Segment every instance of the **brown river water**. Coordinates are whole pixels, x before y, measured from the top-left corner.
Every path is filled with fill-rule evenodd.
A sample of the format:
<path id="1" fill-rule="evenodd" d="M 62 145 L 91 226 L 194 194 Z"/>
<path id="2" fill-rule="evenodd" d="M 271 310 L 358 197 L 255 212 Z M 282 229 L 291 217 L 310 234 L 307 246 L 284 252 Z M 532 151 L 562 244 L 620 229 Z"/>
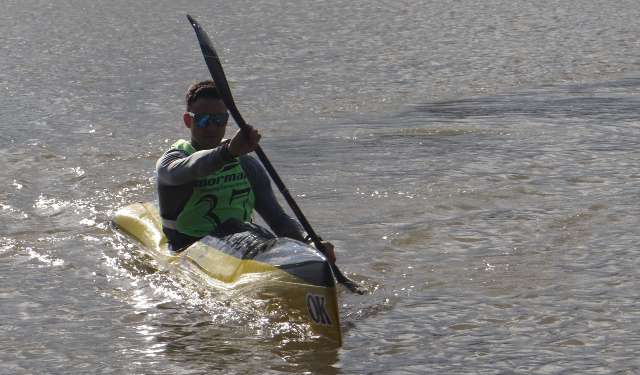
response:
<path id="1" fill-rule="evenodd" d="M 0 8 L 0 163 L 0 315 L 0 374 L 640 374 L 638 274 L 640 155 L 640 1 L 485 1 L 166 1 L 2 0 Z M 137 250 L 137 246 L 108 225 L 115 210 L 131 202 L 155 200 L 153 163 L 170 143 L 187 134 L 181 123 L 184 90 L 190 82 L 209 77 L 185 13 L 193 14 L 210 34 L 222 58 L 237 103 L 246 120 L 263 130 L 262 146 L 317 232 L 336 245 L 340 268 L 372 291 L 364 297 L 340 290 L 344 346 L 337 348 L 269 315 L 259 301 L 231 299 L 185 275 L 159 270 Z"/>

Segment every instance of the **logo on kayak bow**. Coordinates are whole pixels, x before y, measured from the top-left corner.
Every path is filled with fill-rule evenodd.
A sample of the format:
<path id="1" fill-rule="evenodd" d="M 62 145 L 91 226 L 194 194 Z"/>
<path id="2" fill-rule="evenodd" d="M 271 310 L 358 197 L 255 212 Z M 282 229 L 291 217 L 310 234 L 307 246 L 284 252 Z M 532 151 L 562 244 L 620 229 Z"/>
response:
<path id="1" fill-rule="evenodd" d="M 332 323 L 328 313 L 326 309 L 326 300 L 325 296 L 321 295 L 307 294 L 306 299 L 307 306 L 309 314 L 311 318 L 315 323 L 323 325 L 331 325 Z"/>

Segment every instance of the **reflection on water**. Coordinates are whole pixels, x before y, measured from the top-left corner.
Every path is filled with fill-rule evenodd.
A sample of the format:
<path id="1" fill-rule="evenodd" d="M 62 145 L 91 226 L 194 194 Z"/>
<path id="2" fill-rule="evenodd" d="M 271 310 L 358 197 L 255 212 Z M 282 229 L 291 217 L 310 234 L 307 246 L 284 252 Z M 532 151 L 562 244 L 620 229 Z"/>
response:
<path id="1" fill-rule="evenodd" d="M 236 371 L 249 373 L 259 372 L 264 361 L 271 361 L 274 355 L 281 359 L 274 368 L 280 371 L 297 373 L 301 371 L 335 373 L 333 366 L 337 361 L 339 349 L 335 344 L 312 334 L 306 325 L 298 323 L 284 305 L 273 299 L 249 298 L 233 290 L 231 295 L 223 289 L 208 287 L 199 279 L 191 279 L 188 273 L 181 274 L 175 270 L 138 274 L 131 283 L 135 288 L 127 298 L 136 311 L 121 318 L 121 323 L 128 326 L 142 337 L 146 344 L 132 351 L 146 357 L 161 356 L 180 363 L 183 368 L 198 371 L 227 371 L 229 367 Z M 125 262 L 139 262 L 134 257 Z"/>
<path id="2" fill-rule="evenodd" d="M 254 372 L 262 366 L 260 358 L 270 361 L 275 354 L 282 362 L 274 367 L 281 371 L 297 373 L 301 371 L 335 373 L 332 366 L 336 363 L 339 349 L 333 342 L 312 332 L 305 318 L 295 316 L 282 296 L 275 296 L 268 292 L 270 288 L 261 284 L 261 288 L 256 289 L 256 284 L 248 282 L 246 288 L 241 285 L 232 289 L 217 285 L 193 268 L 185 268 L 180 264 L 163 264 L 144 252 L 138 251 L 129 239 L 114 232 L 117 242 L 112 245 L 118 254 L 109 263 L 131 280 L 130 284 L 133 288 L 125 298 L 136 311 L 121 318 L 121 323 L 126 324 L 142 336 L 147 345 L 134 351 L 149 357 L 160 355 L 184 363 L 185 368 L 223 370 L 230 366 L 236 371 Z M 213 365 L 210 358 L 220 358 Z M 256 359 L 246 363 L 248 357 Z"/>

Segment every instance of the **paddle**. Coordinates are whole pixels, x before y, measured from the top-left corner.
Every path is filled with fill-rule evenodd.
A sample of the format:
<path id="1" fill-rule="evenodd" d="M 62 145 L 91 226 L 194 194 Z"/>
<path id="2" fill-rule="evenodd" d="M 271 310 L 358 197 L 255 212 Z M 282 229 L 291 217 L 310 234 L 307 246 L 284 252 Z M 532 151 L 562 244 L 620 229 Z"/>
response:
<path id="1" fill-rule="evenodd" d="M 225 75 L 219 58 L 207 34 L 191 16 L 187 15 L 189 21 L 194 29 L 207 66 L 209 70 L 223 101 L 237 124 L 242 131 L 247 130 L 247 125 L 236 106 Z M 263 165 L 291 208 L 297 218 L 315 245 L 323 254 L 327 255 L 327 252 L 322 243 L 322 239 L 316 234 L 299 207 L 289 192 L 260 146 L 259 145 L 255 151 Z M 340 270 L 335 263 L 329 262 L 331 268 L 338 282 L 342 284 L 354 293 L 364 294 L 364 290 L 359 287 L 354 281 L 346 277 Z"/>

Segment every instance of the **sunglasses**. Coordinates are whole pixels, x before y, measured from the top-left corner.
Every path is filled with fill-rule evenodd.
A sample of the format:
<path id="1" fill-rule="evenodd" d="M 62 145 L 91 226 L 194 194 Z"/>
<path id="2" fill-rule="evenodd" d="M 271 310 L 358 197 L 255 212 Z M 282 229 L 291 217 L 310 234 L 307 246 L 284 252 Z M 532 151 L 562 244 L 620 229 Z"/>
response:
<path id="1" fill-rule="evenodd" d="M 226 126 L 229 116 L 228 112 L 213 114 L 187 112 L 188 115 L 194 119 L 196 127 L 200 129 L 206 128 L 210 125 L 213 125 L 217 127 L 221 127 Z"/>

